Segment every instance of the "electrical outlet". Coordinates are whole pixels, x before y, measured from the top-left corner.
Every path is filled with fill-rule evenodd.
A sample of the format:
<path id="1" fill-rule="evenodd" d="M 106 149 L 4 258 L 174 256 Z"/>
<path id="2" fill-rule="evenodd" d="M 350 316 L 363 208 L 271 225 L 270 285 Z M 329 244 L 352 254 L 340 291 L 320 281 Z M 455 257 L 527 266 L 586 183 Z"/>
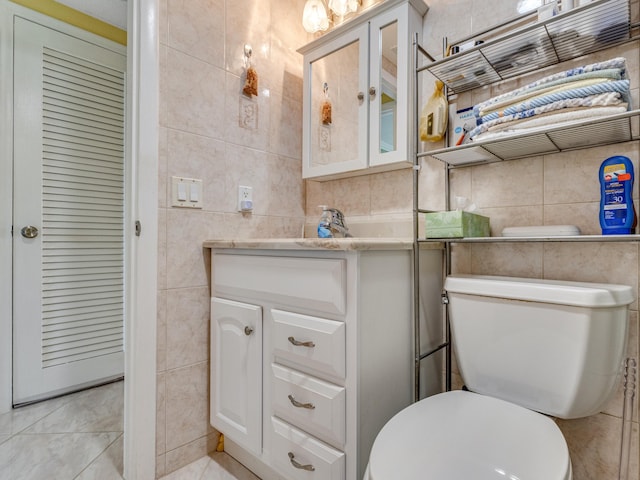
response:
<path id="1" fill-rule="evenodd" d="M 252 211 L 253 207 L 252 192 L 252 187 L 248 186 L 244 186 L 240 185 L 238 188 L 238 211 L 243 212 L 248 212 Z"/>

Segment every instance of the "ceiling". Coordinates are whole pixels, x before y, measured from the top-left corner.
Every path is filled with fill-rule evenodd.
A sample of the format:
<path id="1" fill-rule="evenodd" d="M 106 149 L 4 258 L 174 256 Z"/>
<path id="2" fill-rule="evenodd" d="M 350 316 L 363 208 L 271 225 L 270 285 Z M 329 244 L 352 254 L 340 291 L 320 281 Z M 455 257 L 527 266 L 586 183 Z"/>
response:
<path id="1" fill-rule="evenodd" d="M 57 0 L 58 2 L 80 11 L 124 30 L 127 28 L 127 0 Z"/>

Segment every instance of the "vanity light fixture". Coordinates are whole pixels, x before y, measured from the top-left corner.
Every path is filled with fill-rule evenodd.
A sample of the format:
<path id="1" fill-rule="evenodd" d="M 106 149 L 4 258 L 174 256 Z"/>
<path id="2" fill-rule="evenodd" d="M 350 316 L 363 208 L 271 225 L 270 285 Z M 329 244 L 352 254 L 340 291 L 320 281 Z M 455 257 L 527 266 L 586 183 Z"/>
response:
<path id="1" fill-rule="evenodd" d="M 359 4 L 359 0 L 329 0 L 328 3 L 329 8 L 340 17 L 344 17 L 346 14 L 357 11 Z"/>
<path id="2" fill-rule="evenodd" d="M 314 33 L 327 30 L 330 22 L 334 22 L 336 17 L 342 18 L 349 13 L 356 12 L 361 4 L 362 6 L 362 0 L 327 0 L 329 12 L 327 10 L 325 0 L 307 0 L 304 7 L 302 23 L 306 31 L 310 33 Z"/>
<path id="3" fill-rule="evenodd" d="M 322 0 L 307 0 L 303 12 L 302 24 L 305 30 L 310 33 L 314 33 L 327 30 L 329 26 L 329 22 L 328 15 Z"/>

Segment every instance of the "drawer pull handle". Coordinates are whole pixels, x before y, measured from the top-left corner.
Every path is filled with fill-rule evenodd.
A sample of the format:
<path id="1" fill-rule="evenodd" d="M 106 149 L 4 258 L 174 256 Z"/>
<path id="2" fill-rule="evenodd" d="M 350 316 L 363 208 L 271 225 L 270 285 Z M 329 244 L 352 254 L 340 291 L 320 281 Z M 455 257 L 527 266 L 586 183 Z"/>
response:
<path id="1" fill-rule="evenodd" d="M 302 403 L 296 400 L 295 399 L 292 395 L 288 395 L 288 398 L 293 406 L 300 408 L 311 409 L 315 409 L 315 405 L 311 403 Z"/>
<path id="2" fill-rule="evenodd" d="M 295 346 L 302 346 L 306 347 L 311 348 L 315 347 L 315 344 L 311 341 L 301 342 L 297 340 L 292 336 L 290 336 L 289 338 L 288 336 L 288 341 Z"/>
<path id="3" fill-rule="evenodd" d="M 254 329 L 248 326 L 245 326 L 244 331 L 244 332 L 246 336 L 250 336 L 253 333 Z"/>
<path id="4" fill-rule="evenodd" d="M 295 458 L 294 454 L 292 452 L 288 452 L 288 455 L 291 463 L 295 468 L 304 470 L 309 471 L 315 471 L 315 468 L 310 464 L 307 465 L 303 465 L 296 461 Z"/>

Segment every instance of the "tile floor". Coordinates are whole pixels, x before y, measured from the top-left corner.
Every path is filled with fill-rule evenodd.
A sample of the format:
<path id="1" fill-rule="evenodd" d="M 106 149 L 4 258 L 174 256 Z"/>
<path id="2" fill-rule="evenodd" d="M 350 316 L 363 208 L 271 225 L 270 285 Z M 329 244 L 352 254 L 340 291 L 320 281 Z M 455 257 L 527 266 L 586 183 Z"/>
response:
<path id="1" fill-rule="evenodd" d="M 166 476 L 161 478 L 161 480 L 261 480 L 227 454 L 214 452 Z"/>
<path id="2" fill-rule="evenodd" d="M 19 408 L 0 416 L 0 480 L 122 480 L 123 418 L 123 382 L 121 381 L 50 400 Z M 161 480 L 260 480 L 226 453 L 212 453 L 166 476 Z"/>
<path id="3" fill-rule="evenodd" d="M 0 416 L 0 480 L 120 480 L 122 468 L 123 412 L 123 382 L 121 381 L 15 409 Z"/>

